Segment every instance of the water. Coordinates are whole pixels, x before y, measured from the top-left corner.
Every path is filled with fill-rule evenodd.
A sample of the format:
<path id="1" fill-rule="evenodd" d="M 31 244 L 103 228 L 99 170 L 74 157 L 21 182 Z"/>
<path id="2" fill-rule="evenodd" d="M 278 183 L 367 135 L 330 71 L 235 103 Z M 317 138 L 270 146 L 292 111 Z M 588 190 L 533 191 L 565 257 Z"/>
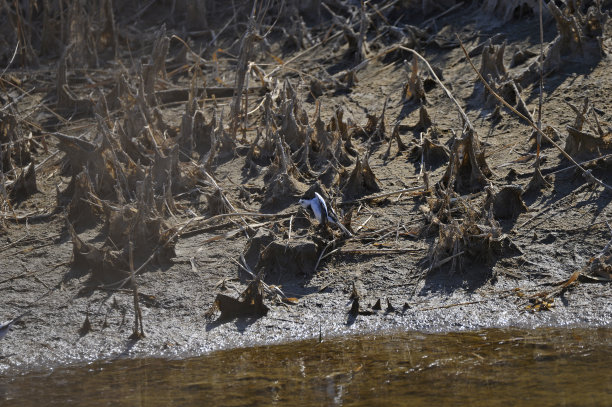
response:
<path id="1" fill-rule="evenodd" d="M 459 333 L 427 334 L 413 332 L 332 339 L 321 342 L 314 340 L 281 345 L 222 351 L 196 358 L 181 360 L 146 359 L 133 360 L 125 359 L 16 375 L 0 376 L 0 405 L 38 406 L 77 404 L 83 406 L 116 405 L 214 405 L 235 406 L 258 405 L 469 405 L 474 406 L 612 405 L 612 329 L 587 329 L 489 330 Z"/>

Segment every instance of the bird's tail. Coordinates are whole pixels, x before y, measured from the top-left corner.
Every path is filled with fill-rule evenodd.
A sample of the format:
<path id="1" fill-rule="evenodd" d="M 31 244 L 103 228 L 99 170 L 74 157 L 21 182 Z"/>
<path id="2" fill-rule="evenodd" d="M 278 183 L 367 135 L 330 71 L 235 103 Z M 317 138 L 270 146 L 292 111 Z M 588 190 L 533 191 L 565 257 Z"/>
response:
<path id="1" fill-rule="evenodd" d="M 12 324 L 18 321 L 27 315 L 29 315 L 31 312 L 31 310 L 29 310 L 25 312 L 16 317 L 10 321 L 10 324 Z"/>
<path id="2" fill-rule="evenodd" d="M 339 227 L 343 233 L 350 237 L 354 236 L 353 235 L 343 224 L 338 221 L 334 221 L 329 223 L 333 223 Z"/>

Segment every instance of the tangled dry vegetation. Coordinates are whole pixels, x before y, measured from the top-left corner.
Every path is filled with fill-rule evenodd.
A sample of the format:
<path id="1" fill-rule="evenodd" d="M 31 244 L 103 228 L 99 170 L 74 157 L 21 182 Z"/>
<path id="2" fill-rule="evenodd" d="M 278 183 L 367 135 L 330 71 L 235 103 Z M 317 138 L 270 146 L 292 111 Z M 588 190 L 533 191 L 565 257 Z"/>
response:
<path id="1" fill-rule="evenodd" d="M 537 194 L 550 183 L 536 165 L 531 182 L 521 185 L 500 177 L 488 163 L 480 134 L 444 80 L 444 72 L 420 55 L 426 47 L 463 48 L 456 38 L 440 38 L 433 17 L 420 26 L 392 23 L 408 10 L 438 16 L 455 11 L 466 2 L 448 1 L 353 2 L 347 1 L 278 2 L 266 1 L 230 6 L 218 1 L 169 1 L 153 6 L 170 12 L 167 26 L 148 28 L 144 19 L 153 2 L 68 1 L 1 2 L 0 66 L 4 66 L 0 114 L 2 235 L 10 234 L 10 224 L 62 218 L 73 245 L 72 268 L 90 273 L 99 287 L 131 287 L 136 310 L 139 306 L 138 279 L 146 279 L 146 269 L 171 262 L 178 239 L 205 231 L 231 229 L 216 239 L 246 234 L 248 242 L 237 264 L 250 284 L 238 299 L 219 293 L 209 315 L 220 309 L 222 319 L 268 312 L 262 298 L 291 304 L 297 300 L 284 295 L 281 286 L 286 280 L 315 273 L 321 265 L 337 253 L 390 254 L 397 252 L 365 248 L 364 244 L 401 230 L 367 230 L 367 221 L 353 223 L 364 206 L 390 205 L 390 196 L 412 197 L 423 221 L 409 236 L 431 244 L 418 275 L 440 268 L 451 274 L 470 263 L 490 264 L 498 258 L 521 253 L 499 220 L 514 219 L 528 209 L 522 194 Z M 493 38 L 466 52 L 465 64 L 481 55 L 479 73 L 486 83 L 474 82 L 475 101 L 491 112 L 491 121 L 516 111 L 516 120 L 532 126 L 537 153 L 556 148 L 599 193 L 610 193 L 610 177 L 601 177 L 612 168 L 612 136 L 609 125 L 599 122 L 597 109 L 586 100 L 583 106 L 570 105 L 576 120 L 565 129 L 542 128 L 521 97 L 522 89 L 559 70 L 567 59 L 597 60 L 610 52 L 604 40 L 609 33 L 609 1 L 545 1 L 543 19 L 556 24 L 558 35 L 543 49 L 543 63 L 530 51 L 516 50 L 508 67 L 504 57 L 506 46 Z M 328 102 L 333 95 L 349 93 L 360 79 L 360 71 L 373 62 L 406 67 L 405 86 L 396 90 L 401 103 L 420 110 L 416 125 L 402 124 L 403 116 L 391 117 L 386 104 L 357 123 L 347 118 L 344 108 Z M 289 48 L 297 59 L 319 48 L 342 49 L 342 61 L 335 73 L 303 74 L 276 53 Z M 384 189 L 371 164 L 374 159 L 388 164 L 403 158 L 418 168 L 419 184 L 396 190 Z M 538 13 L 538 1 L 482 1 L 470 6 L 502 23 Z M 330 225 L 320 226 L 306 210 L 293 206 L 301 197 L 311 198 L 316 191 L 328 200 L 353 237 Z M 430 90 L 442 89 L 455 105 L 463 123 L 460 128 L 442 128 L 431 120 Z M 610 244 L 583 271 L 596 278 L 610 278 Z M 217 176 L 217 167 L 230 161 L 240 166 L 241 186 Z M 53 200 L 35 199 L 41 179 L 57 183 Z M 135 338 L 143 335 L 141 319 L 134 327 Z M 24 202 L 40 206 L 28 213 Z M 252 186 L 260 176 L 264 184 Z"/>

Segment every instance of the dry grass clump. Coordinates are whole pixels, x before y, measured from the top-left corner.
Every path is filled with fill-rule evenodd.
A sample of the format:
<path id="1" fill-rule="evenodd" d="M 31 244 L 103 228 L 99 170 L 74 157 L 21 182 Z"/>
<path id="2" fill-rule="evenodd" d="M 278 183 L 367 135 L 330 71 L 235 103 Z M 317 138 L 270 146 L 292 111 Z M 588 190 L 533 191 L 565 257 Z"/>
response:
<path id="1" fill-rule="evenodd" d="M 492 174 L 485 159 L 484 151 L 481 147 L 475 130 L 467 128 L 461 138 L 455 139 L 451 148 L 451 157 L 445 173 L 441 180 L 441 184 L 445 186 L 449 186 L 456 191 L 463 192 L 473 192 L 481 189 L 488 184 L 488 179 Z"/>
<path id="2" fill-rule="evenodd" d="M 426 97 L 425 90 L 422 79 L 419 74 L 418 63 L 418 58 L 415 56 L 413 56 L 412 65 L 410 68 L 405 60 L 404 62 L 404 66 L 406 70 L 410 75 L 409 79 L 404 86 L 403 98 L 406 100 L 413 100 L 418 101 L 422 103 L 426 103 Z"/>
<path id="3" fill-rule="evenodd" d="M 451 273 L 462 269 L 466 260 L 476 263 L 487 264 L 501 256 L 513 255 L 520 252 L 507 235 L 503 232 L 497 219 L 515 216 L 526 208 L 520 197 L 520 187 L 507 186 L 500 191 L 490 187 L 487 198 L 479 206 L 449 191 L 442 191 L 438 189 L 437 197 L 429 199 L 427 206 L 421 208 L 428 218 L 430 225 L 437 225 L 438 235 L 429 254 L 429 270 L 444 266 L 449 268 Z M 508 205 L 503 199 L 510 199 L 516 200 L 514 204 Z"/>
<path id="4" fill-rule="evenodd" d="M 142 265 L 152 260 L 159 262 L 166 262 L 174 256 L 174 247 L 176 243 L 176 229 L 163 219 L 153 207 L 152 195 L 143 190 L 151 185 L 150 180 L 144 183 L 139 194 L 139 202 L 120 206 L 105 206 L 104 216 L 106 220 L 104 227 L 105 242 L 100 245 L 85 242 L 79 236 L 70 222 L 68 225 L 73 245 L 73 266 L 91 271 L 95 280 L 107 284 L 125 284 L 132 275 L 130 268 L 130 255 L 138 265 Z M 135 250 L 130 254 L 133 245 Z"/>
<path id="5" fill-rule="evenodd" d="M 584 63 L 590 64 L 600 59 L 606 52 L 603 41 L 606 24 L 610 17 L 608 12 L 602 11 L 600 1 L 589 1 L 582 5 L 578 2 L 572 1 L 562 10 L 552 1 L 548 1 L 548 9 L 554 18 L 558 31 L 558 35 L 545 49 L 542 69 L 544 74 L 547 75 L 555 71 L 562 69 L 564 61 L 573 61 L 580 60 Z M 536 60 L 520 73 L 516 77 L 517 82 L 524 86 L 534 82 L 540 77 L 540 62 Z M 582 10 L 588 5 L 586 13 Z"/>
<path id="6" fill-rule="evenodd" d="M 576 118 L 573 125 L 567 127 L 568 134 L 566 138 L 564 150 L 571 156 L 577 159 L 583 160 L 597 156 L 601 157 L 610 153 L 612 149 L 612 132 L 604 130 L 600 124 L 596 113 L 593 108 L 589 103 L 588 98 L 585 98 L 583 105 L 581 109 L 573 105 L 568 103 L 571 108 L 576 114 Z"/>
<path id="7" fill-rule="evenodd" d="M 495 219 L 506 219 L 515 218 L 522 213 L 528 210 L 522 198 L 523 192 L 523 188 L 518 185 L 508 185 L 498 188 L 491 186 L 486 188 L 487 196 L 484 202 L 484 207 L 491 210 Z"/>
<path id="8" fill-rule="evenodd" d="M 415 162 L 420 163 L 422 170 L 432 170 L 446 164 L 450 157 L 450 150 L 438 140 L 437 133 L 433 128 L 429 128 L 426 133 L 421 132 L 421 138 L 412 142 L 409 157 Z"/>
<path id="9" fill-rule="evenodd" d="M 27 127 L 20 123 L 18 112 L 14 108 L 10 108 L 5 111 L 0 112 L 0 200 L 3 209 L 11 207 L 11 203 L 23 200 L 37 191 L 35 164 L 33 155 L 43 149 L 40 143 L 35 140 L 31 131 L 27 133 Z"/>
<path id="10" fill-rule="evenodd" d="M 355 162 L 355 166 L 343 183 L 341 189 L 345 199 L 353 199 L 372 193 L 378 192 L 381 190 L 376 178 L 369 164 L 368 156 L 364 156 L 360 161 L 359 156 Z"/>

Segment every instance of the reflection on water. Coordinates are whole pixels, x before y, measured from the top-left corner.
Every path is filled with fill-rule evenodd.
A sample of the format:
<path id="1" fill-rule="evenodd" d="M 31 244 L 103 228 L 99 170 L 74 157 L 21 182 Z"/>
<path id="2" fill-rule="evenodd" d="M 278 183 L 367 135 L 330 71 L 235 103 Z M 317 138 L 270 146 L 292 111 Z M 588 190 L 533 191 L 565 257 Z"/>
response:
<path id="1" fill-rule="evenodd" d="M 56 369 L 50 372 L 0 377 L 0 404 L 29 405 L 218 405 L 231 406 L 254 405 L 434 405 L 611 405 L 612 398 L 612 329 L 542 329 L 533 331 L 511 330 L 489 330 L 473 332 L 439 334 L 401 333 L 293 343 L 282 345 L 223 351 L 197 358 L 182 360 L 143 359 L 93 363 L 85 366 Z"/>

